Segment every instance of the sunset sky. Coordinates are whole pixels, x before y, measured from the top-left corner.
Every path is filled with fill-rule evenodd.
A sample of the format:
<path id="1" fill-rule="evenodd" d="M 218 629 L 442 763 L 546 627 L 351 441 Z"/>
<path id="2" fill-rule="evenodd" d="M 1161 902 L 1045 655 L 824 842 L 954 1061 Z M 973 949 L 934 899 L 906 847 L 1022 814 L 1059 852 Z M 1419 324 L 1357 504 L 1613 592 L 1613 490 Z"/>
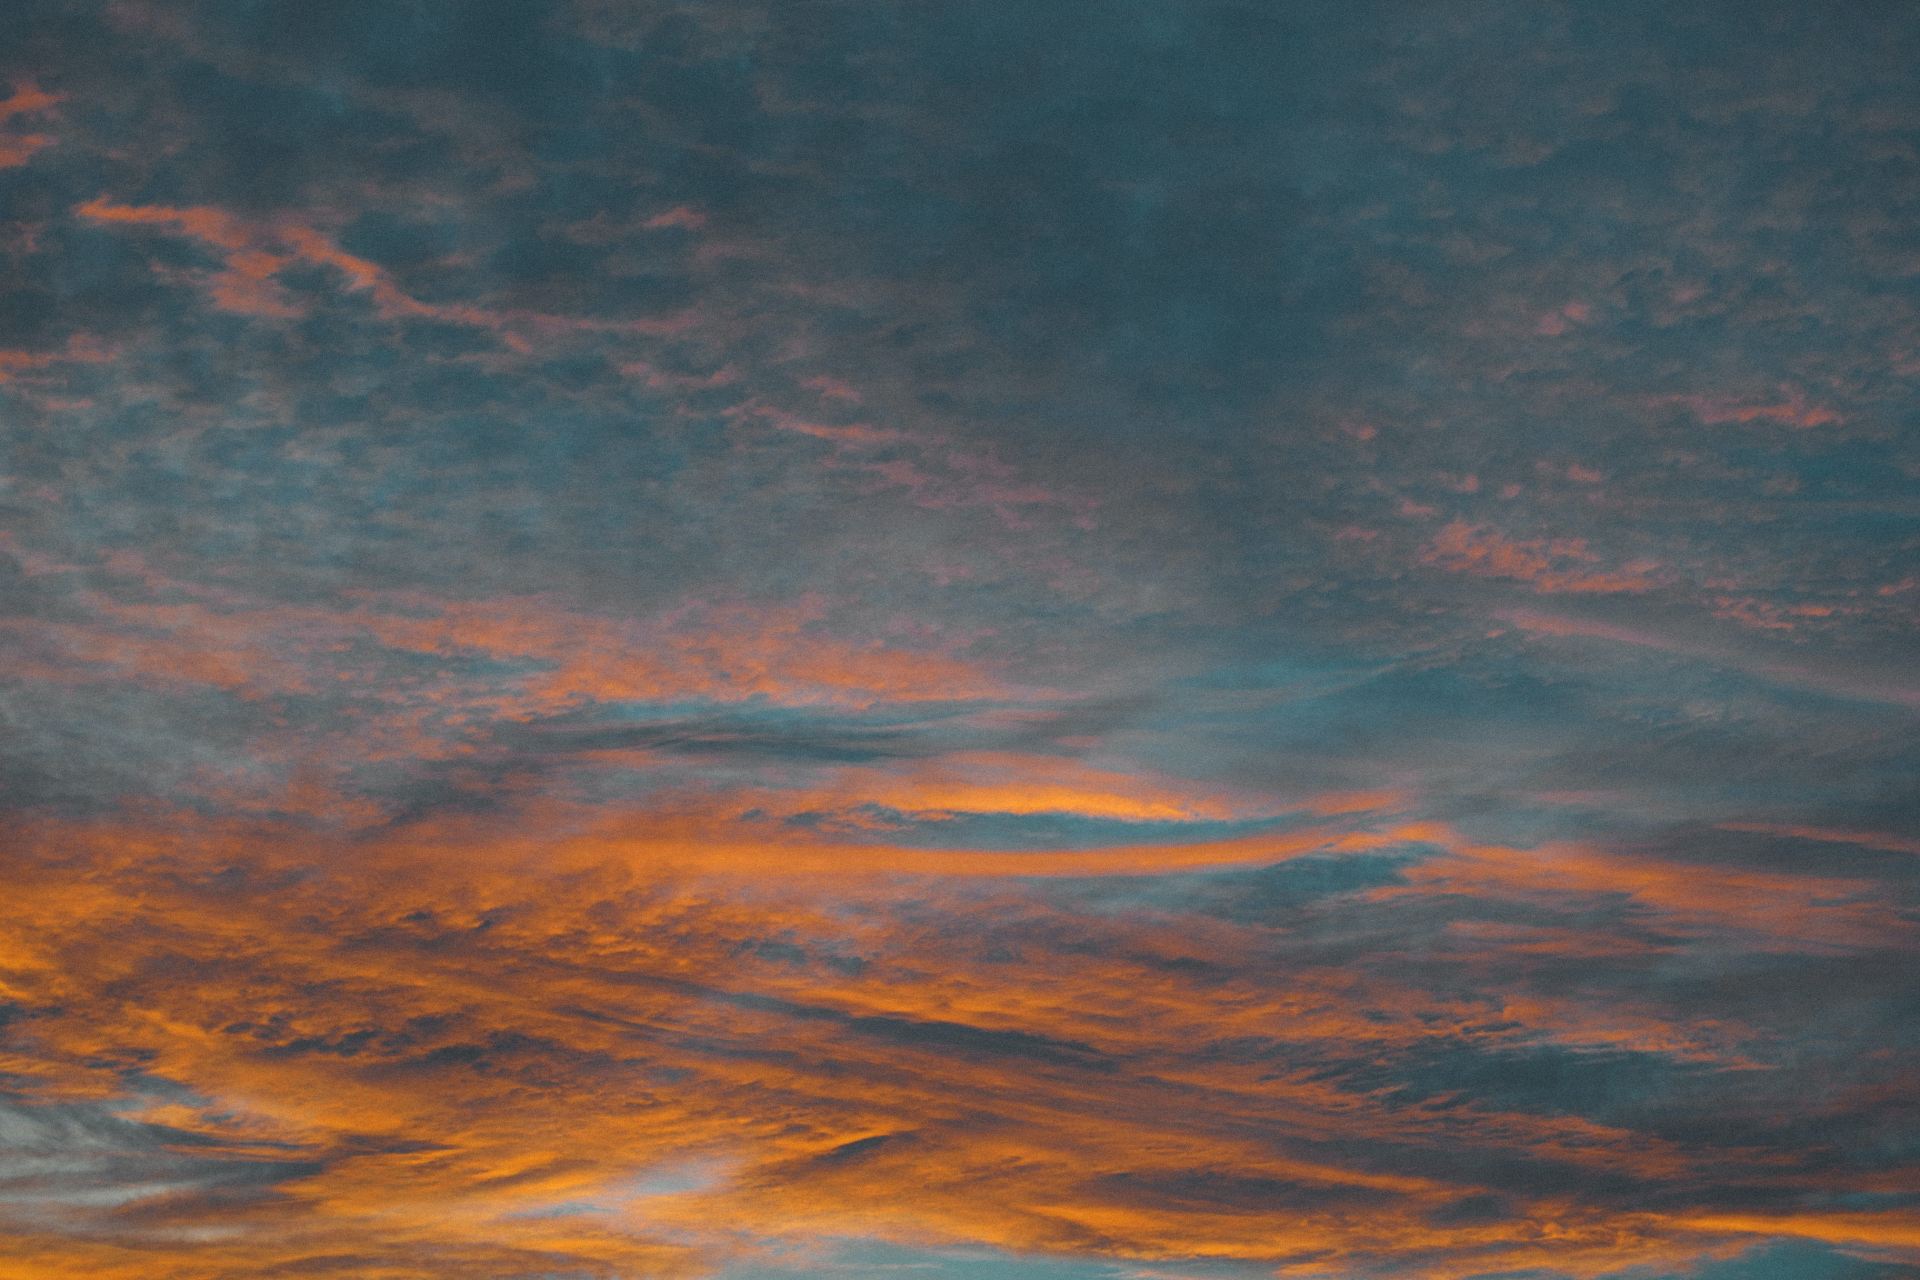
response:
<path id="1" fill-rule="evenodd" d="M 1920 8 L 1887 0 L 1337 0 L 7 0 L 0 39 L 0 1280 L 804 1280 L 1893 1280 L 1920 1272 Z"/>

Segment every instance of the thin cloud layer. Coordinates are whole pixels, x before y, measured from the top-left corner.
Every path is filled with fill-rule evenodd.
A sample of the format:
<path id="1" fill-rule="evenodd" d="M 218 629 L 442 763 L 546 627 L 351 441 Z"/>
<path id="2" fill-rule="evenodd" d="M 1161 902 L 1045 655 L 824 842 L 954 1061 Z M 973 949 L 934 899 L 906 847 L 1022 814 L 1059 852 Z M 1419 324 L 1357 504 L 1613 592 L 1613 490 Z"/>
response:
<path id="1" fill-rule="evenodd" d="M 28 3 L 9 9 L 0 65 L 0 884 L 0 1271 L 25 1277 L 867 1277 L 1884 1280 L 1920 1267 L 1914 969 L 1920 938 L 1916 586 L 1920 30 L 1889 6 L 1158 4 L 1090 11 L 982 3 Z"/>

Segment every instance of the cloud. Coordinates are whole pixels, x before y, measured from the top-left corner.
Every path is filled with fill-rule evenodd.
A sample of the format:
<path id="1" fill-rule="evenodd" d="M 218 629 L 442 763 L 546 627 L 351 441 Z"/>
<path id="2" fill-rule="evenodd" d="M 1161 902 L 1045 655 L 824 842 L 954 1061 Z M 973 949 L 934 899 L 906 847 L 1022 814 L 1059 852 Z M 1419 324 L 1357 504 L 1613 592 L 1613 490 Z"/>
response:
<path id="1" fill-rule="evenodd" d="M 1803 393 L 1789 389 L 1784 398 L 1774 402 L 1710 396 L 1685 396 L 1669 401 L 1687 409 L 1708 425 L 1775 423 L 1802 430 L 1838 424 L 1842 419 L 1831 409 L 1808 404 Z"/>
<path id="2" fill-rule="evenodd" d="M 17 116 L 43 116 L 49 114 L 64 99 L 59 95 L 43 92 L 30 82 L 16 82 L 10 94 L 0 100 L 0 125 L 4 125 Z M 0 135 L 0 170 L 24 165 L 37 153 L 54 144 L 56 140 L 53 136 L 41 133 L 15 133 L 10 130 Z"/>
<path id="3" fill-rule="evenodd" d="M 1598 558 L 1581 539 L 1512 539 L 1492 529 L 1457 520 L 1447 523 L 1421 550 L 1421 561 L 1447 571 L 1522 582 L 1540 594 L 1645 592 L 1656 586 L 1655 564 L 1634 563 L 1611 570 L 1594 567 Z"/>
<path id="4" fill-rule="evenodd" d="M 1915 27 L 1874 6 L 1627 7 L 1600 24 L 1569 4 L 1048 6 L 594 2 L 21 4 L 0 51 L 0 751 L 0 1229 L 24 1278 L 970 1275 L 1216 1277 L 1875 1280 L 1912 1267 L 1915 924 L 1912 419 Z"/>
<path id="5" fill-rule="evenodd" d="M 1831 884 L 1665 868 L 1642 857 L 1561 850 L 1487 851 L 1423 829 L 1391 887 L 1337 887 L 1350 905 L 1330 916 L 1326 897 L 1272 900 L 1276 914 L 1208 920 L 1167 899 L 1153 912 L 1047 905 L 1016 890 L 887 888 L 754 892 L 768 870 L 797 870 L 784 851 L 752 864 L 708 861 L 701 881 L 663 880 L 613 845 L 550 849 L 537 872 L 500 865 L 473 844 L 474 829 L 439 846 L 383 837 L 315 879 L 305 836 L 211 831 L 128 847 L 101 829 L 49 831 L 22 886 L 19 918 L 36 930 L 15 966 L 41 1063 L 84 1048 L 109 1026 L 150 1077 L 192 1077 L 205 1098 L 169 1102 L 177 1126 L 293 1143 L 273 1176 L 309 1250 L 352 1236 L 362 1267 L 401 1232 L 409 1249 L 457 1249 L 466 1223 L 484 1221 L 497 1250 L 539 1251 L 561 1221 L 534 1205 L 609 1200 L 647 1155 L 709 1151 L 734 1163 L 728 1178 L 654 1203 L 645 1224 L 598 1223 L 565 1246 L 577 1264 L 674 1248 L 650 1232 L 732 1248 L 706 1227 L 723 1207 L 771 1231 L 838 1231 L 916 1226 L 1018 1249 L 1076 1249 L 1097 1238 L 1124 1256 L 1305 1260 L 1310 1239 L 1281 1229 L 1301 1212 L 1364 1264 L 1448 1276 L 1543 1264 L 1531 1234 L 1566 1186 L 1586 1188 L 1551 1265 L 1664 1265 L 1754 1233 L 1901 1248 L 1892 1217 L 1854 1210 L 1790 1217 L 1776 1207 L 1832 1180 L 1818 1152 L 1774 1144 L 1770 1161 L 1658 1136 L 1700 1090 L 1740 1104 L 1762 1143 L 1779 1084 L 1751 1060 L 1789 1051 L 1758 1026 L 1691 1024 L 1656 983 L 1627 1004 L 1604 970 L 1674 953 L 1676 924 L 1730 954 L 1806 954 L 1801 947 L 1882 946 L 1893 926 Z M 53 853 L 79 849 L 139 898 L 74 900 Z M 1488 890 L 1561 920 L 1563 930 L 1454 932 L 1489 908 Z M 121 921 L 164 904 L 168 927 L 149 951 L 116 953 L 114 988 L 96 988 Z M 294 877 L 265 894 L 221 870 L 265 846 Z M 1492 963 L 1522 986 L 1492 1000 L 1459 981 Z M 1491 1193 L 1504 1208 L 1463 1225 L 1442 1210 Z M 230 1211 L 181 1205 L 166 1220 L 187 1224 Z M 1571 992 L 1552 983 L 1563 958 L 1587 977 Z M 1625 930 L 1643 949 L 1583 945 Z M 163 1009 L 160 1022 L 124 1022 L 130 1008 Z M 279 1247 L 247 1231 L 244 1257 Z M 1276 964 L 1288 975 L 1279 987 L 1254 981 Z M 394 1142 L 432 1132 L 427 1151 Z M 368 1236 L 376 1201 L 388 1226 Z"/>

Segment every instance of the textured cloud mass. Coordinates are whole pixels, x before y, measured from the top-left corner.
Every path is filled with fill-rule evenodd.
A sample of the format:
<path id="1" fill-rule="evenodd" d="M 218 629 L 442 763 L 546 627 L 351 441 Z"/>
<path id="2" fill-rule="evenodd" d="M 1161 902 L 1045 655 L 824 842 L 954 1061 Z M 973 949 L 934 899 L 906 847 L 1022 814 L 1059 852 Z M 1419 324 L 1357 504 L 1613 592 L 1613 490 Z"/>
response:
<path id="1" fill-rule="evenodd" d="M 681 0 L 19 0 L 0 23 L 0 1276 L 35 1279 L 760 1277 L 1885 1280 L 1920 1269 L 1920 386 L 1920 23 L 1899 3 L 1123 3 Z"/>

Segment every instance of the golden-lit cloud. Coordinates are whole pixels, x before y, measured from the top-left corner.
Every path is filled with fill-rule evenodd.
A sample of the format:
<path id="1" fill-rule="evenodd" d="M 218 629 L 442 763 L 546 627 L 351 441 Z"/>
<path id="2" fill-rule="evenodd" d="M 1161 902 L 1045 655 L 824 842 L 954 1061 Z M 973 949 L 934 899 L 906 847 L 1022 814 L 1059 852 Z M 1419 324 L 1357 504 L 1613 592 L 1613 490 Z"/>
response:
<path id="1" fill-rule="evenodd" d="M 873 4 L 36 1 L 10 7 L 0 50 L 0 1130 L 0 1280 L 796 1280 L 801 1277 L 1063 1280 L 1881 1280 L 1919 1268 L 1914 990 L 1920 923 L 1913 547 L 1917 25 L 1880 6 L 1632 7 L 1593 23 L 1559 0 L 1452 6 Z"/>

